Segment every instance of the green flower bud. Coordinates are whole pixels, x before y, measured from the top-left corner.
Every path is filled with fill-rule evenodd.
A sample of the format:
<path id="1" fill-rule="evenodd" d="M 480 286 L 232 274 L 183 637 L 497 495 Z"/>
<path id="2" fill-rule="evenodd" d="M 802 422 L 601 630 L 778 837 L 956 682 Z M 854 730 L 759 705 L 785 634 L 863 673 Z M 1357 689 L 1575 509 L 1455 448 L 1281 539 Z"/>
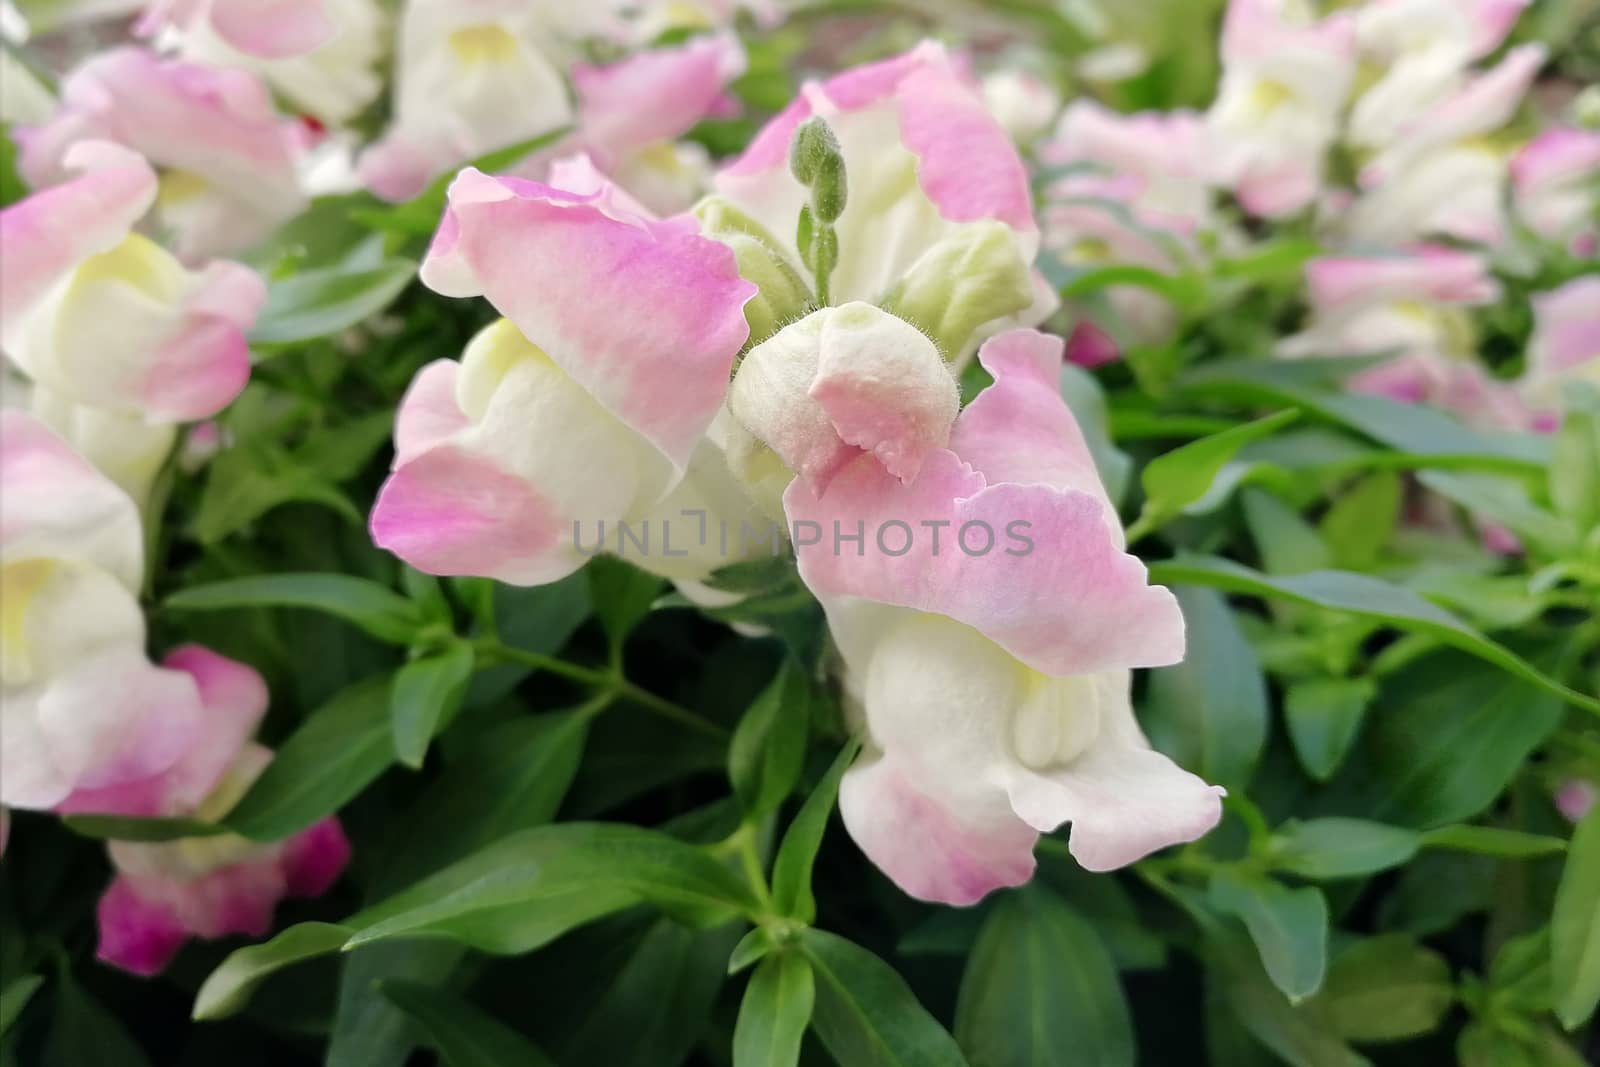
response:
<path id="1" fill-rule="evenodd" d="M 995 219 L 966 224 L 960 230 L 931 248 L 913 264 L 904 279 L 880 302 L 886 310 L 918 326 L 933 339 L 947 360 L 958 361 L 964 357 L 977 331 L 991 321 L 1022 312 L 1032 304 L 1034 296 L 1029 269 L 1018 248 L 1014 231 Z"/>
<path id="2" fill-rule="evenodd" d="M 789 156 L 791 172 L 800 183 L 809 187 L 816 180 L 822 160 L 827 157 L 841 158 L 841 150 L 836 137 L 826 121 L 819 117 L 813 117 L 797 127 L 791 140 Z"/>
<path id="3" fill-rule="evenodd" d="M 693 210 L 700 222 L 703 235 L 727 245 L 733 252 L 740 275 L 758 287 L 759 293 L 745 305 L 744 313 L 751 332 L 747 344 L 752 346 L 774 333 L 786 323 L 803 315 L 813 303 L 811 290 L 801 274 L 790 262 L 764 227 L 724 197 L 712 196 L 704 200 Z"/>

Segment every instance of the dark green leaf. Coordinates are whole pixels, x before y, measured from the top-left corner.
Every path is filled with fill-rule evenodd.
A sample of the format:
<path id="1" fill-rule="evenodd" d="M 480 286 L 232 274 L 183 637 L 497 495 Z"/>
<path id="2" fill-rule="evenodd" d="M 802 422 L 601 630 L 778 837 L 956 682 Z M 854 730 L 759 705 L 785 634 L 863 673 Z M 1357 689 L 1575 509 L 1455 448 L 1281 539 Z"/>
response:
<path id="1" fill-rule="evenodd" d="M 285 929 L 269 941 L 233 951 L 211 974 L 197 992 L 192 1015 L 197 1020 L 219 1019 L 235 1013 L 243 1007 L 256 987 L 274 972 L 292 964 L 338 951 L 353 932 L 346 926 L 314 922 L 298 924 Z"/>
<path id="2" fill-rule="evenodd" d="M 395 674 L 390 694 L 390 713 L 395 754 L 401 762 L 414 768 L 421 766 L 430 743 L 442 724 L 448 722 L 460 704 L 466 685 L 472 674 L 475 659 L 472 645 L 456 640 L 439 652 L 408 663 Z"/>
<path id="3" fill-rule="evenodd" d="M 803 769 L 810 724 L 809 684 L 803 672 L 791 657 L 785 657 L 774 680 L 761 692 L 740 721 L 729 746 L 729 775 L 749 821 L 758 821 L 775 810 L 792 791 Z"/>
<path id="4" fill-rule="evenodd" d="M 389 717 L 389 678 L 359 682 L 316 711 L 279 748 L 275 757 L 224 820 L 227 829 L 257 841 L 278 841 L 310 826 L 333 813 L 358 794 L 391 764 L 394 754 Z"/>
<path id="5" fill-rule="evenodd" d="M 1285 577 L 1271 577 L 1222 558 L 1188 555 L 1150 565 L 1150 580 L 1158 583 L 1203 585 L 1229 592 L 1266 597 L 1281 597 L 1299 603 L 1333 609 L 1380 621 L 1401 629 L 1430 636 L 1495 665 L 1578 706 L 1600 713 L 1600 699 L 1567 688 L 1509 649 L 1483 636 L 1453 615 L 1404 588 L 1372 577 L 1343 571 L 1324 571 Z"/>
<path id="6" fill-rule="evenodd" d="M 973 948 L 962 979 L 954 1033 L 973 1067 L 1055 1067 L 1069 1048 L 1073 1063 L 1089 1067 L 1132 1067 L 1136 1060 L 1133 1027 L 1116 968 L 1093 927 L 1053 892 L 1034 886 L 1005 895 L 989 914 Z"/>
<path id="7" fill-rule="evenodd" d="M 150 1067 L 151 1061 L 113 1013 L 89 995 L 72 977 L 63 963 L 54 986 L 55 1012 L 48 1042 L 43 1054 L 43 1067 L 82 1067 L 103 1065 L 121 1067 Z"/>
<path id="8" fill-rule="evenodd" d="M 1255 944 L 1265 970 L 1274 983 L 1293 1002 L 1313 995 L 1321 986 L 1326 968 L 1328 921 L 1327 903 L 1318 888 L 1291 889 L 1268 877 L 1235 871 L 1220 871 L 1212 878 L 1210 895 L 1213 906 L 1242 920 Z"/>
<path id="9" fill-rule="evenodd" d="M 1315 997 L 1334 1030 L 1346 1039 L 1359 1042 L 1400 1040 L 1428 1032 L 1437 1027 L 1455 999 L 1449 966 L 1444 958 L 1401 933 L 1360 940 L 1335 956 L 1321 992 Z"/>
<path id="10" fill-rule="evenodd" d="M 1223 467 L 1248 443 L 1266 437 L 1298 417 L 1298 411 L 1288 410 L 1202 438 L 1157 457 L 1144 468 L 1140 478 L 1147 497 L 1139 521 L 1146 527 L 1157 525 L 1178 514 L 1187 506 L 1204 496 Z"/>
<path id="11" fill-rule="evenodd" d="M 782 952 L 767 956 L 753 974 L 741 1003 L 733 1040 L 733 1067 L 794 1067 L 798 1064 L 803 1036 L 812 1016 L 815 996 L 814 976 L 807 958 L 799 952 Z"/>
<path id="12" fill-rule="evenodd" d="M 1310 879 L 1329 880 L 1364 876 L 1400 865 L 1410 860 L 1421 846 L 1421 838 L 1415 831 L 1359 819 L 1330 817 L 1291 824 L 1278 838 L 1274 860 L 1279 868 Z"/>
<path id="13" fill-rule="evenodd" d="M 870 952 L 840 937 L 809 927 L 801 933 L 800 944 L 814 970 L 816 991 L 813 1027 L 837 1062 L 855 1067 L 968 1067 L 956 1042 L 922 1006 L 903 980 L 889 965 Z"/>
<path id="14" fill-rule="evenodd" d="M 602 556 L 591 561 L 587 568 L 595 612 L 605 629 L 613 649 L 619 649 L 631 631 L 648 613 L 665 586 L 664 580 L 616 557 Z M 643 527 L 648 535 L 649 523 Z"/>
<path id="15" fill-rule="evenodd" d="M 525 953 L 586 922 L 640 903 L 651 903 L 696 926 L 718 925 L 758 907 L 744 882 L 704 850 L 655 831 L 619 824 L 563 823 L 516 832 L 347 921 L 357 931 L 347 947 L 400 937 L 446 937 L 497 955 Z"/>
<path id="16" fill-rule="evenodd" d="M 1324 783 L 1339 769 L 1357 737 L 1368 706 L 1377 691 L 1372 680 L 1361 678 L 1317 678 L 1291 683 L 1285 694 L 1284 706 L 1289 735 L 1299 761 L 1309 775 Z"/>
<path id="17" fill-rule="evenodd" d="M 445 1067 L 554 1067 L 554 1063 L 524 1036 L 456 995 L 424 984 L 399 980 L 387 980 L 380 983 L 380 991 L 418 1024 L 429 1045 L 437 1050 Z"/>
<path id="18" fill-rule="evenodd" d="M 581 571 L 552 584 L 532 587 L 515 587 L 491 582 L 487 587 L 487 607 L 479 624 L 497 634 L 506 645 L 526 651 L 547 655 L 557 653 L 592 612 L 587 573 Z M 470 684 L 467 699 L 469 706 L 483 706 L 500 700 L 532 673 L 532 668 L 517 664 L 504 664 L 479 671 Z"/>
<path id="19" fill-rule="evenodd" d="M 1600 998 L 1600 805 L 1590 811 L 1574 832 L 1556 898 L 1551 927 L 1551 965 L 1556 1013 L 1569 1031 L 1583 1024 L 1593 1013 Z"/>
<path id="20" fill-rule="evenodd" d="M 173 841 L 191 837 L 212 836 L 228 832 L 225 826 L 184 817 L 152 818 L 84 814 L 62 816 L 62 822 L 68 829 L 87 837 L 111 840 L 149 842 Z"/>
<path id="21" fill-rule="evenodd" d="M 29 974 L 17 978 L 8 983 L 0 994 L 0 1037 L 5 1035 L 44 981 L 41 975 Z"/>
<path id="22" fill-rule="evenodd" d="M 1181 664 L 1152 671 L 1145 709 L 1145 725 L 1155 746 L 1208 781 L 1233 789 L 1243 789 L 1248 783 L 1266 739 L 1268 724 L 1267 686 L 1257 657 L 1244 637 L 1225 598 L 1208 588 L 1180 587 L 1175 590 L 1187 622 L 1188 652 Z"/>
<path id="23" fill-rule="evenodd" d="M 347 575 L 306 573 L 261 575 L 217 582 L 181 590 L 164 601 L 168 609 L 187 611 L 208 611 L 255 607 L 285 607 L 304 608 L 334 615 L 353 623 L 379 639 L 398 644 L 410 644 L 424 621 L 417 604 L 377 583 Z"/>
<path id="24" fill-rule="evenodd" d="M 391 258 L 374 267 L 339 266 L 303 271 L 273 282 L 269 288 L 268 299 L 248 336 L 253 344 L 296 342 L 329 336 L 356 325 L 388 307 L 416 275 L 418 265 L 410 259 Z"/>
<path id="25" fill-rule="evenodd" d="M 1229 936 L 1217 935 L 1208 938 L 1209 960 L 1220 977 L 1222 988 L 1238 1022 L 1254 1037 L 1293 1067 L 1368 1067 L 1368 1061 L 1351 1050 L 1332 1030 L 1331 1023 L 1315 1000 L 1293 1005 L 1268 979 L 1247 945 Z"/>
<path id="26" fill-rule="evenodd" d="M 811 877 L 816 855 L 835 804 L 840 781 L 859 751 L 861 742 L 854 740 L 844 746 L 827 773 L 814 789 L 786 832 L 774 863 L 772 875 L 773 903 L 780 913 L 810 923 L 816 916 L 816 903 L 811 884 Z"/>

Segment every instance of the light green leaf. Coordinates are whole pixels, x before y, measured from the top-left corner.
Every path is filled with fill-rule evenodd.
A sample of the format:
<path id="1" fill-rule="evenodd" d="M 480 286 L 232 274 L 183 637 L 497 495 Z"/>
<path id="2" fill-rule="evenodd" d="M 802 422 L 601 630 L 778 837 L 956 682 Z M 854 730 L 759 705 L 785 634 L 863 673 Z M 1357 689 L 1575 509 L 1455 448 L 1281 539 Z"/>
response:
<path id="1" fill-rule="evenodd" d="M 414 1020 L 425 1035 L 428 1044 L 438 1052 L 445 1067 L 554 1067 L 553 1061 L 517 1031 L 456 995 L 428 985 L 400 980 L 384 980 L 379 985 L 382 994 Z"/>
<path id="2" fill-rule="evenodd" d="M 1276 867 L 1310 879 L 1331 880 L 1368 875 L 1400 865 L 1410 860 L 1421 846 L 1421 838 L 1415 831 L 1360 819 L 1329 817 L 1293 823 L 1277 836 L 1274 860 Z"/>
<path id="3" fill-rule="evenodd" d="M 1575 381 L 1567 385 L 1564 397 L 1565 414 L 1555 440 L 1555 450 L 1550 473 L 1550 494 L 1559 514 L 1572 523 L 1581 539 L 1600 526 L 1600 388 L 1589 382 Z"/>
<path id="4" fill-rule="evenodd" d="M 803 769 L 810 724 L 809 684 L 799 665 L 786 655 L 773 681 L 760 693 L 740 721 L 729 746 L 729 775 L 749 822 L 756 822 L 775 810 L 792 791 Z"/>
<path id="5" fill-rule="evenodd" d="M 1134 1031 L 1117 970 L 1094 928 L 1051 891 L 1032 885 L 1002 897 L 984 922 L 963 974 L 956 1013 L 955 1036 L 974 1067 L 1054 1067 L 1070 1047 L 1073 1063 L 1098 1067 L 1132 1067 L 1136 1060 Z"/>
<path id="6" fill-rule="evenodd" d="M 1332 551 L 1315 528 L 1295 510 L 1271 493 L 1258 490 L 1247 490 L 1240 495 L 1245 517 L 1265 572 L 1276 575 L 1291 575 L 1332 567 Z"/>
<path id="7" fill-rule="evenodd" d="M 420 769 L 434 734 L 452 718 L 459 706 L 467 683 L 473 672 L 475 658 L 472 646 L 466 642 L 454 641 L 439 652 L 408 663 L 396 673 L 390 692 L 390 714 L 395 754 L 403 764 Z"/>
<path id="8" fill-rule="evenodd" d="M 1285 712 L 1289 735 L 1297 757 L 1309 775 L 1320 782 L 1328 781 L 1343 763 L 1358 734 L 1368 706 L 1376 693 L 1376 685 L 1367 678 L 1316 678 L 1292 683 L 1285 692 Z"/>
<path id="9" fill-rule="evenodd" d="M 87 837 L 99 839 L 144 842 L 162 842 L 194 837 L 212 836 L 229 832 L 223 825 L 182 817 L 138 817 L 83 814 L 63 816 L 61 821 L 68 829 Z"/>
<path id="10" fill-rule="evenodd" d="M 704 850 L 655 831 L 626 825 L 576 822 L 537 827 L 512 834 L 346 921 L 356 931 L 347 948 L 399 937 L 446 937 L 496 955 L 526 953 L 595 918 L 642 903 L 654 904 L 690 925 L 712 926 L 759 908 L 744 882 Z"/>
<path id="11" fill-rule="evenodd" d="M 192 1015 L 198 1021 L 224 1018 L 241 1010 L 257 986 L 273 973 L 289 965 L 338 951 L 353 932 L 350 928 L 334 924 L 311 922 L 291 926 L 266 942 L 233 951 L 210 975 L 197 992 Z"/>
<path id="12" fill-rule="evenodd" d="M 8 983 L 0 994 L 0 1037 L 5 1035 L 44 981 L 43 977 L 35 974 L 28 974 L 17 978 Z"/>
<path id="13" fill-rule="evenodd" d="M 1405 934 L 1392 934 L 1360 940 L 1335 956 L 1321 992 L 1315 998 L 1335 1031 L 1347 1039 L 1359 1042 L 1402 1040 L 1432 1031 L 1441 1021 L 1455 999 L 1450 968 L 1445 959 Z"/>
<path id="14" fill-rule="evenodd" d="M 425 621 L 416 603 L 375 582 L 340 574 L 304 573 L 262 575 L 228 580 L 192 587 L 176 592 L 163 603 L 166 608 L 182 611 L 210 611 L 257 607 L 285 607 L 309 609 L 337 616 L 358 626 L 379 639 L 397 644 L 409 644 Z"/>
<path id="15" fill-rule="evenodd" d="M 780 913 L 808 923 L 815 919 L 816 907 L 811 881 L 815 858 L 837 798 L 839 783 L 860 749 L 860 740 L 853 740 L 845 745 L 826 774 L 814 789 L 789 827 L 780 845 L 772 873 L 773 903 Z"/>
<path id="16" fill-rule="evenodd" d="M 883 960 L 851 942 L 815 928 L 807 928 L 800 934 L 800 945 L 815 972 L 816 996 L 813 1027 L 836 1062 L 854 1067 L 968 1067 L 957 1043 L 917 1000 L 902 978 Z"/>
<path id="17" fill-rule="evenodd" d="M 811 965 L 800 952 L 782 952 L 767 956 L 753 974 L 741 1004 L 733 1039 L 733 1067 L 794 1067 L 798 1064 L 803 1036 L 811 1018 L 815 999 L 815 985 Z"/>
<path id="18" fill-rule="evenodd" d="M 1336 566 L 1347 569 L 1364 570 L 1373 567 L 1392 535 L 1399 517 L 1402 500 L 1402 485 L 1399 476 L 1391 471 L 1379 471 L 1362 479 L 1335 499 L 1319 525 L 1322 540 L 1332 548 Z"/>
<path id="19" fill-rule="evenodd" d="M 1219 910 L 1240 917 L 1255 944 L 1265 970 L 1273 982 L 1291 1001 L 1299 1001 L 1316 993 L 1322 984 L 1326 968 L 1328 924 L 1327 904 L 1320 890 L 1313 887 L 1291 889 L 1276 880 L 1259 875 L 1225 870 L 1213 875 L 1210 890 L 1211 903 Z"/>
<path id="20" fill-rule="evenodd" d="M 1577 530 L 1571 522 L 1546 510 L 1534 503 L 1525 484 L 1509 477 L 1479 473 L 1461 473 L 1429 470 L 1420 472 L 1416 477 L 1424 486 L 1459 504 L 1477 516 L 1497 522 L 1529 542 L 1559 557 L 1575 551 L 1578 541 Z"/>
<path id="21" fill-rule="evenodd" d="M 1298 411 L 1287 410 L 1191 442 L 1152 460 L 1143 470 L 1141 477 L 1146 499 L 1136 526 L 1149 530 L 1177 515 L 1188 505 L 1204 496 L 1223 467 L 1248 443 L 1269 436 L 1298 417 Z"/>
<path id="22" fill-rule="evenodd" d="M 1175 590 L 1187 624 L 1189 651 L 1181 664 L 1152 671 L 1145 707 L 1145 726 L 1155 747 L 1209 781 L 1233 789 L 1243 789 L 1248 783 L 1267 737 L 1268 713 L 1266 682 L 1254 651 L 1244 637 L 1225 598 L 1210 589 L 1180 586 Z"/>
<path id="23" fill-rule="evenodd" d="M 1556 1013 L 1568 1030 L 1578 1029 L 1593 1013 L 1600 998 L 1600 806 L 1591 810 L 1574 832 L 1558 891 L 1551 926 L 1551 967 Z"/>
<path id="24" fill-rule="evenodd" d="M 316 711 L 279 747 L 275 757 L 223 821 L 227 829 L 256 841 L 279 841 L 310 826 L 333 813 L 358 794 L 390 765 L 394 755 L 388 707 L 389 678 L 378 678 L 353 685 Z"/>
<path id="25" fill-rule="evenodd" d="M 1556 854 L 1566 850 L 1567 842 L 1561 838 L 1495 827 L 1461 824 L 1428 830 L 1421 836 L 1424 848 L 1452 850 L 1510 859 L 1524 859 Z"/>
<path id="26" fill-rule="evenodd" d="M 248 336 L 252 344 L 270 344 L 303 341 L 332 335 L 356 325 L 388 307 L 415 277 L 418 264 L 413 260 L 396 257 L 384 260 L 376 267 L 339 265 L 334 267 L 303 271 L 270 283 L 267 301 Z"/>
<path id="27" fill-rule="evenodd" d="M 1284 598 L 1299 603 L 1342 611 L 1434 638 L 1495 665 L 1578 706 L 1600 713 L 1600 699 L 1580 693 L 1558 682 L 1509 649 L 1483 636 L 1453 615 L 1407 589 L 1370 576 L 1340 571 L 1322 571 L 1283 577 L 1268 576 L 1231 561 L 1215 557 L 1182 555 L 1170 561 L 1152 563 L 1149 568 L 1152 583 L 1202 585 L 1232 593 Z"/>

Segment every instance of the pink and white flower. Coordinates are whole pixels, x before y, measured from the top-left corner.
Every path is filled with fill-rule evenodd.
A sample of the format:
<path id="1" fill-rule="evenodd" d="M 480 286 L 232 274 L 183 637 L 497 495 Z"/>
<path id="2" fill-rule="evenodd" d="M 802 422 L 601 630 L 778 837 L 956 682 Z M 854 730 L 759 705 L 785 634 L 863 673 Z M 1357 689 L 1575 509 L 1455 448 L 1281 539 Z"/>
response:
<path id="1" fill-rule="evenodd" d="M 187 753 L 201 712 L 194 682 L 185 672 L 154 667 L 146 657 L 144 620 L 136 599 L 144 570 L 142 529 L 132 500 L 32 416 L 16 410 L 0 410 L 0 583 L 4 617 L 0 632 L 0 806 L 53 809 L 78 790 L 115 788 L 150 779 L 172 768 Z"/>
<path id="2" fill-rule="evenodd" d="M 982 82 L 982 92 L 989 111 L 1018 144 L 1029 144 L 1048 131 L 1062 108 L 1061 94 L 1048 81 L 1036 74 L 1024 70 L 1002 69 L 986 75 Z"/>
<path id="3" fill-rule="evenodd" d="M 0 241 L 6 249 L 7 268 L 0 278 L 0 349 L 32 380 L 31 408 L 139 500 L 171 446 L 177 423 L 208 417 L 230 403 L 247 382 L 251 363 L 245 335 L 266 298 L 261 277 L 240 264 L 218 260 L 192 271 L 134 228 L 157 198 L 157 177 L 142 157 L 113 143 L 88 141 L 71 148 L 64 164 L 78 175 L 0 211 Z"/>
<path id="4" fill-rule="evenodd" d="M 577 531 L 672 519 L 682 528 L 684 510 L 741 517 L 750 507 L 729 476 L 721 450 L 708 436 L 721 409 L 733 361 L 749 333 L 742 310 L 756 288 L 739 277 L 731 250 L 701 236 L 692 216 L 659 221 L 581 162 L 556 168 L 556 185 L 487 176 L 469 167 L 451 185 L 448 211 L 421 272 L 425 284 L 450 297 L 485 296 L 506 318 L 475 337 L 459 363 L 441 359 L 422 370 L 403 402 L 396 427 L 396 464 L 372 514 L 375 541 L 428 573 L 484 575 L 519 584 L 553 582 L 583 564 Z M 723 562 L 715 540 L 704 537 L 650 553 L 640 563 L 674 577 L 703 577 Z"/>
<path id="5" fill-rule="evenodd" d="M 1295 0 L 1230 0 L 1222 35 L 1223 80 L 1208 116 L 1220 177 L 1234 189 L 1242 205 L 1253 214 L 1269 217 L 1288 216 L 1312 204 L 1322 186 L 1326 152 L 1337 136 L 1341 115 L 1356 72 L 1356 25 L 1347 12 L 1314 21 L 1306 5 Z"/>
<path id="6" fill-rule="evenodd" d="M 1486 137 L 1508 123 L 1546 57 L 1542 45 L 1526 45 L 1512 50 L 1495 68 L 1475 77 L 1400 128 L 1390 146 L 1363 168 L 1358 180 L 1362 191 L 1344 224 L 1351 240 L 1392 246 L 1430 236 L 1445 236 L 1490 245 L 1501 243 L 1507 233 L 1506 200 L 1509 152 Z"/>
<path id="7" fill-rule="evenodd" d="M 1510 161 L 1514 207 L 1520 220 L 1540 238 L 1563 245 L 1576 257 L 1594 257 L 1600 254 L 1600 187 L 1600 132 L 1570 128 L 1548 129 L 1520 150 Z"/>
<path id="8" fill-rule="evenodd" d="M 70 154 L 75 146 L 89 140 L 113 141 L 143 155 L 161 174 L 155 205 L 160 228 L 172 231 L 178 256 L 188 262 L 250 249 L 306 206 L 295 169 L 301 146 L 296 126 L 275 114 L 267 88 L 249 72 L 163 59 L 141 49 L 126 46 L 98 54 L 73 71 L 63 83 L 61 105 L 48 123 L 19 129 L 20 169 L 35 188 L 59 183 L 71 174 Z"/>
<path id="9" fill-rule="evenodd" d="M 1424 246 L 1389 256 L 1339 256 L 1318 258 L 1307 264 L 1306 273 L 1312 316 L 1306 328 L 1279 343 L 1278 354 L 1293 358 L 1320 356 L 1392 355 L 1389 360 L 1352 378 L 1352 387 L 1409 403 L 1432 402 L 1454 407 L 1477 395 L 1485 376 L 1474 361 L 1475 341 L 1464 308 L 1493 303 L 1501 293 L 1482 257 L 1442 247 Z"/>
<path id="10" fill-rule="evenodd" d="M 1523 397 L 1534 412 L 1533 419 L 1536 427 L 1549 428 L 1559 422 L 1562 387 L 1569 381 L 1584 379 L 1600 384 L 1600 274 L 1576 279 L 1553 291 L 1536 295 L 1533 299 L 1535 330 L 1528 344 L 1525 373 L 1519 384 Z"/>
<path id="11" fill-rule="evenodd" d="M 475 158 L 574 125 L 573 136 L 524 164 L 525 173 L 538 178 L 555 155 L 584 151 L 615 177 L 631 169 L 658 201 L 663 182 L 669 190 L 694 181 L 695 161 L 674 151 L 672 141 L 723 105 L 727 83 L 743 69 L 743 54 L 731 36 L 704 37 L 600 66 L 576 62 L 578 44 L 590 36 L 620 36 L 624 23 L 604 5 L 571 5 L 571 10 L 504 0 L 410 0 L 402 19 L 393 125 L 383 139 L 365 152 L 358 166 L 363 180 L 376 194 L 390 200 L 410 199 L 435 177 Z M 690 177 L 674 186 L 670 179 L 686 169 Z M 570 70 L 573 90 L 563 76 Z"/>
<path id="12" fill-rule="evenodd" d="M 282 59 L 307 54 L 329 43 L 340 31 L 329 0 L 155 0 L 147 7 L 139 28 L 141 33 L 152 33 L 168 24 L 189 30 L 203 24 L 220 40 L 239 53 L 266 59 Z"/>
<path id="13" fill-rule="evenodd" d="M 258 0 L 253 4 L 246 0 L 245 7 L 298 9 L 285 14 L 315 17 L 316 35 L 304 33 L 304 42 L 311 45 L 283 55 L 263 51 L 224 32 L 220 6 L 213 6 L 209 18 L 197 17 L 185 22 L 179 35 L 179 51 L 184 60 L 253 72 L 302 113 L 329 127 L 338 127 L 359 115 L 378 95 L 384 84 L 376 69 L 387 48 L 387 19 L 377 0 Z M 312 20 L 307 18 L 305 29 L 312 29 Z"/>
<path id="14" fill-rule="evenodd" d="M 1020 884 L 1031 876 L 1036 836 L 1071 821 L 1071 851 L 1089 870 L 1107 870 L 1207 832 L 1220 819 L 1220 792 L 1150 749 L 1134 718 L 1129 696 L 1130 668 L 1174 664 L 1184 655 L 1183 619 L 1171 592 L 1147 585 L 1144 566 L 1124 551 L 1122 531 L 1078 427 L 1058 394 L 1061 343 L 1031 331 L 1012 331 L 987 342 L 978 356 L 996 382 L 955 419 L 948 447 L 929 451 L 914 477 L 902 482 L 871 453 L 861 453 L 834 476 L 820 496 L 799 479 L 785 493 L 802 576 L 824 605 L 844 666 L 847 697 L 867 736 L 867 748 L 841 784 L 840 805 L 848 830 L 870 858 L 906 891 L 922 899 L 968 905 L 995 888 Z M 860 532 L 860 553 L 839 546 Z"/>

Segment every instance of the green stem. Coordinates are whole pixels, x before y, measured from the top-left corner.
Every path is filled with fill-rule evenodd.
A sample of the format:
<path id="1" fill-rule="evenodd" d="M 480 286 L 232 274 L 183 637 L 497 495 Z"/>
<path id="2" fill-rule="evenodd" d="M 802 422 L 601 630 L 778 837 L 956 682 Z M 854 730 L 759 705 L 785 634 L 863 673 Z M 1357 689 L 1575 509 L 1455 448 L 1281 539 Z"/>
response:
<path id="1" fill-rule="evenodd" d="M 600 691 L 609 698 L 625 700 L 657 715 L 708 736 L 723 740 L 729 737 L 729 731 L 692 711 L 646 690 L 616 673 L 583 667 L 558 658 L 508 646 L 494 640 L 480 639 L 473 644 L 481 657 L 509 662 L 548 672 Z"/>

